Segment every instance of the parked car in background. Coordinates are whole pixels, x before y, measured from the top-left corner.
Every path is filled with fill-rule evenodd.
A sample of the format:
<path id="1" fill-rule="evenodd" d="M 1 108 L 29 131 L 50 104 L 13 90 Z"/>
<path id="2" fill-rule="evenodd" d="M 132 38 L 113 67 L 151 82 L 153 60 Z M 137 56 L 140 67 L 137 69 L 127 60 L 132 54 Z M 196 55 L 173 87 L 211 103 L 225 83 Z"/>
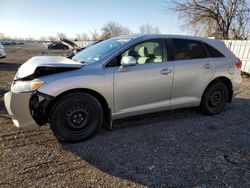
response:
<path id="1" fill-rule="evenodd" d="M 24 45 L 24 42 L 22 41 L 17 41 L 16 44 L 23 45 Z"/>
<path id="2" fill-rule="evenodd" d="M 2 45 L 6 46 L 4 45 L 9 45 L 13 44 L 9 41 L 2 41 L 2 43 L 1 41 Z"/>
<path id="3" fill-rule="evenodd" d="M 54 41 L 56 42 L 53 42 L 47 45 L 48 49 L 63 49 L 64 50 L 69 49 L 69 46 L 64 44 L 63 43 L 59 41 Z"/>
<path id="4" fill-rule="evenodd" d="M 0 41 L 0 58 L 2 58 L 6 57 L 6 53 L 5 52 L 4 47 Z"/>
<path id="5" fill-rule="evenodd" d="M 69 142 L 77 142 L 90 138 L 105 124 L 112 128 L 112 120 L 143 114 L 188 107 L 198 107 L 204 114 L 213 115 L 223 111 L 227 103 L 232 101 L 233 97 L 239 93 L 241 80 L 241 61 L 221 41 L 212 39 L 177 35 L 129 35 L 106 40 L 85 49 L 71 59 L 58 56 L 41 56 L 31 58 L 19 68 L 11 87 L 11 91 L 3 95 L 6 108 L 16 126 L 25 129 L 33 129 L 49 122 L 54 133 L 59 140 Z"/>

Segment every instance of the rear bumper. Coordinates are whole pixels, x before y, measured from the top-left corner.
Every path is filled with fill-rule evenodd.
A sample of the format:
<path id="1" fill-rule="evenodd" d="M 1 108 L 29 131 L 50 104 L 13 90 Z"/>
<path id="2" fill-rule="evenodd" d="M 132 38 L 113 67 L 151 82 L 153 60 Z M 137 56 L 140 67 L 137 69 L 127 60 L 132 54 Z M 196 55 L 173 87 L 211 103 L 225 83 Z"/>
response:
<path id="1" fill-rule="evenodd" d="M 30 99 L 32 94 L 32 92 L 18 93 L 14 93 L 10 91 L 4 95 L 4 102 L 8 113 L 12 119 L 13 122 L 15 126 L 24 130 L 31 130 L 35 129 L 39 127 L 39 125 L 35 122 L 30 113 L 29 104 Z"/>
<path id="2" fill-rule="evenodd" d="M 231 97 L 234 97 L 238 95 L 238 93 L 239 95 L 241 91 L 241 87 L 242 79 L 239 71 L 238 74 L 239 75 L 237 75 L 231 80 L 232 82 L 233 96 Z"/>

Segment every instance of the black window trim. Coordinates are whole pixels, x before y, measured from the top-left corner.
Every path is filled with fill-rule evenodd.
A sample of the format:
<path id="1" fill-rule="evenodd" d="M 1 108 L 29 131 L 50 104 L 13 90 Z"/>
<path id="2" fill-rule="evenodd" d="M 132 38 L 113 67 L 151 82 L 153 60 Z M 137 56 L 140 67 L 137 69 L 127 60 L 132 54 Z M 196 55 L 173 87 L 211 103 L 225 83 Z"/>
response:
<path id="1" fill-rule="evenodd" d="M 207 58 L 221 58 L 225 57 L 225 55 L 215 48 L 209 44 L 205 42 L 202 42 L 203 45 L 205 49 L 207 54 Z M 212 55 L 207 47 L 208 47 L 214 50 L 218 53 L 221 55 L 219 56 L 214 56 Z"/>
<path id="2" fill-rule="evenodd" d="M 174 53 L 173 47 L 172 38 L 168 38 L 164 40 L 166 41 L 164 42 L 166 47 L 168 56 L 167 57 L 168 60 L 166 61 L 174 61 L 173 55 Z"/>

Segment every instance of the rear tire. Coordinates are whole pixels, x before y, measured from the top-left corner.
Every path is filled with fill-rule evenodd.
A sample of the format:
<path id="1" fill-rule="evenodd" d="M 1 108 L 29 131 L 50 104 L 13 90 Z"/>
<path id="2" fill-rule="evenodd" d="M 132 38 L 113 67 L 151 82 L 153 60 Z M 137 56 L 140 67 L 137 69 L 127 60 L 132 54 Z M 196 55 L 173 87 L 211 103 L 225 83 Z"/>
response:
<path id="1" fill-rule="evenodd" d="M 208 115 L 212 115 L 220 113 L 223 111 L 227 103 L 229 94 L 228 88 L 225 83 L 221 82 L 215 82 L 206 89 L 202 97 L 200 108 L 201 112 Z"/>
<path id="2" fill-rule="evenodd" d="M 85 93 L 77 92 L 75 93 L 68 94 L 59 99 L 53 106 L 50 112 L 50 116 L 49 121 L 51 125 L 51 128 L 54 134 L 58 139 L 59 141 L 66 142 L 78 142 L 86 140 L 90 138 L 95 135 L 103 123 L 103 112 L 102 107 L 98 100 L 92 96 Z"/>

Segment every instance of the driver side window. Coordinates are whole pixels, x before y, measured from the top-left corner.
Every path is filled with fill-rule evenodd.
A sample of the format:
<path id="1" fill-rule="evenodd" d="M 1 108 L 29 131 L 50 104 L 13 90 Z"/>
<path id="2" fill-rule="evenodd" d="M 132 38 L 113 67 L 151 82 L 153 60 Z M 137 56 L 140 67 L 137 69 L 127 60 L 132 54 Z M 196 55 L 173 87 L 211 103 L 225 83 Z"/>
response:
<path id="1" fill-rule="evenodd" d="M 131 56 L 135 58 L 137 63 L 137 64 L 142 65 L 140 64 L 157 63 L 161 63 L 167 60 L 166 54 L 164 46 L 163 41 L 159 40 L 151 40 L 143 42 L 142 42 L 135 45 L 131 47 L 119 55 L 110 62 L 108 63 L 106 67 L 119 66 L 120 66 L 120 62 L 123 57 L 127 56 Z"/>
<path id="2" fill-rule="evenodd" d="M 163 43 L 159 40 L 151 40 L 153 41 L 148 41 L 140 43 L 130 48 L 121 54 L 121 58 L 125 56 L 133 56 L 136 60 L 137 64 L 157 63 L 161 63 L 165 61 L 164 48 Z"/>

